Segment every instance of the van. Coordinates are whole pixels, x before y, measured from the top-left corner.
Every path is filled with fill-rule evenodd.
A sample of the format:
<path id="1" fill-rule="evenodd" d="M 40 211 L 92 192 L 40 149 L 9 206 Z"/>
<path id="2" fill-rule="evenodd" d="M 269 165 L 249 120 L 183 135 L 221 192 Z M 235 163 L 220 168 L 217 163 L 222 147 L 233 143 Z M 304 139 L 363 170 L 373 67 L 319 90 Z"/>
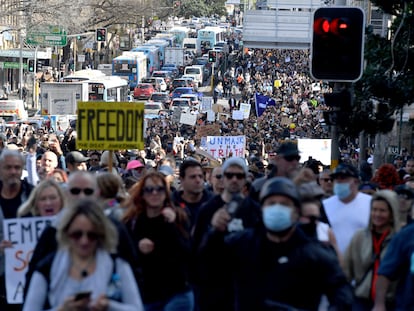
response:
<path id="1" fill-rule="evenodd" d="M 14 122 L 17 120 L 25 120 L 28 118 L 28 114 L 25 106 L 23 100 L 1 100 L 0 103 L 0 117 L 4 119 L 5 120 L 10 120 L 10 122 Z"/>
<path id="2" fill-rule="evenodd" d="M 203 82 L 203 78 L 204 74 L 203 71 L 203 67 L 199 65 L 191 65 L 193 66 L 189 66 L 185 67 L 184 71 L 184 75 L 189 75 L 194 77 L 194 80 L 199 87 L 202 86 Z"/>

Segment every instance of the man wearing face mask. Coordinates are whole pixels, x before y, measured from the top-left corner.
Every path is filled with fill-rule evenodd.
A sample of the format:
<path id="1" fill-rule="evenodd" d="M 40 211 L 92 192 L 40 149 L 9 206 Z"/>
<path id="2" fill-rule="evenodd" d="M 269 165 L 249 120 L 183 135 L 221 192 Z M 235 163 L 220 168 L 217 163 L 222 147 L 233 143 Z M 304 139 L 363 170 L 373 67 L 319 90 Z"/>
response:
<path id="1" fill-rule="evenodd" d="M 298 189 L 292 181 L 284 177 L 270 178 L 263 186 L 259 197 L 262 209 L 262 222 L 256 227 L 228 235 L 224 235 L 212 222 L 212 227 L 200 248 L 200 255 L 208 257 L 219 256 L 226 259 L 221 263 L 226 266 L 231 281 L 235 304 L 234 311 L 303 310 L 318 310 L 319 303 L 322 295 L 326 294 L 333 310 L 351 310 L 352 296 L 352 291 L 341 269 L 336 255 L 314 239 L 308 237 L 297 225 L 299 216 L 300 200 Z"/>
<path id="2" fill-rule="evenodd" d="M 334 195 L 324 200 L 323 201 L 324 210 L 330 224 L 337 240 L 339 252 L 343 254 L 348 246 L 352 237 L 357 230 L 365 228 L 368 226 L 370 211 L 370 204 L 371 196 L 361 192 L 358 190 L 359 184 L 359 177 L 358 170 L 353 166 L 349 164 L 341 163 L 334 171 L 331 175 L 334 183 L 333 190 Z"/>

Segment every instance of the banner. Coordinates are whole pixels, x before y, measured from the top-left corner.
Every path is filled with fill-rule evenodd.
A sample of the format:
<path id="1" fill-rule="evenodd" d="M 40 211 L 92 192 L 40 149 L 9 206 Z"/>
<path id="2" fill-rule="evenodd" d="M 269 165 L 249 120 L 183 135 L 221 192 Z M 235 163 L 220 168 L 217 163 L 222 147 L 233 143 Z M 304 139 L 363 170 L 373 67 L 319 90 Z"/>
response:
<path id="1" fill-rule="evenodd" d="M 132 102 L 78 102 L 77 134 L 76 145 L 77 149 L 113 150 L 136 149 L 144 149 L 143 125 L 144 121 L 144 104 Z"/>
<path id="2" fill-rule="evenodd" d="M 274 106 L 276 105 L 276 101 L 273 99 L 269 97 L 264 95 L 261 95 L 258 93 L 255 94 L 255 100 L 256 114 L 259 118 L 260 117 L 268 106 Z"/>
<path id="3" fill-rule="evenodd" d="M 4 252 L 5 258 L 5 274 L 7 298 L 7 302 L 11 304 L 18 304 L 23 303 L 23 291 L 25 284 L 25 277 L 31 256 L 39 238 L 45 227 L 49 226 L 55 217 L 30 217 L 26 218 L 6 219 L 3 222 L 4 240 L 12 241 L 13 247 L 11 248 L 6 248 Z"/>
<path id="4" fill-rule="evenodd" d="M 210 154 L 215 158 L 227 158 L 233 156 L 240 157 L 244 157 L 245 152 L 246 138 L 243 134 L 239 136 L 207 136 L 206 143 L 206 151 Z"/>

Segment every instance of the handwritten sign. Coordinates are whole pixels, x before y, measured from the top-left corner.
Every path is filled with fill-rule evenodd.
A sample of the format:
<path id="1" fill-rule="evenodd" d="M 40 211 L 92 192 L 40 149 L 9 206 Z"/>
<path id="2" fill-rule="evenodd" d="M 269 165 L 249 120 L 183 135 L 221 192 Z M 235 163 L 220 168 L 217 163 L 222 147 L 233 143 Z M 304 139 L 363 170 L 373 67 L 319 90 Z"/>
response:
<path id="1" fill-rule="evenodd" d="M 206 143 L 206 151 L 210 154 L 215 158 L 226 158 L 232 156 L 240 157 L 244 157 L 246 141 L 246 137 L 243 135 L 238 136 L 207 136 Z"/>
<path id="2" fill-rule="evenodd" d="M 28 218 L 5 219 L 3 222 L 4 232 L 4 239 L 12 242 L 13 246 L 14 247 L 5 249 L 5 272 L 7 299 L 8 303 L 13 304 L 18 304 L 23 303 L 23 291 L 25 284 L 25 277 L 31 256 L 39 238 L 45 227 L 51 224 L 54 217 L 30 217 Z"/>

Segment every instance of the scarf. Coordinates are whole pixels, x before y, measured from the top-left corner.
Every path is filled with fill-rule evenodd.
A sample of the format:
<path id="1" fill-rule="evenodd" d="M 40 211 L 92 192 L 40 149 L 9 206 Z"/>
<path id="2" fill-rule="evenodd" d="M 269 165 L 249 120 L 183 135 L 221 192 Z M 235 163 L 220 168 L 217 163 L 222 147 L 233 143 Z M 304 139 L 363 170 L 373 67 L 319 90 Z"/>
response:
<path id="1" fill-rule="evenodd" d="M 376 235 L 373 231 L 372 235 L 373 241 L 374 260 L 372 278 L 371 285 L 371 289 L 370 293 L 371 299 L 373 302 L 375 300 L 376 290 L 376 282 L 378 278 L 378 274 L 377 274 L 380 264 L 381 257 L 380 259 L 382 248 L 383 250 L 383 245 L 386 238 L 390 233 L 389 229 L 385 231 L 380 235 Z"/>

